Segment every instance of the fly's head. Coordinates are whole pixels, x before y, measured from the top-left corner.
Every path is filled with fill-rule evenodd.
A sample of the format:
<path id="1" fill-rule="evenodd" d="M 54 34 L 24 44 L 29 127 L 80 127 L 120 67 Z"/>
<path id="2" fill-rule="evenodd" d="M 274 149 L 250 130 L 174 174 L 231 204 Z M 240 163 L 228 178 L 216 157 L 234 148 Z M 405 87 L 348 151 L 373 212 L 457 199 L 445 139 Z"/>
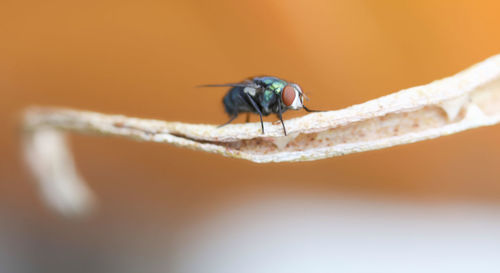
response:
<path id="1" fill-rule="evenodd" d="M 303 101 L 304 94 L 298 84 L 290 83 L 284 87 L 282 92 L 281 94 L 281 98 L 283 103 L 288 109 L 297 110 L 304 108 Z"/>

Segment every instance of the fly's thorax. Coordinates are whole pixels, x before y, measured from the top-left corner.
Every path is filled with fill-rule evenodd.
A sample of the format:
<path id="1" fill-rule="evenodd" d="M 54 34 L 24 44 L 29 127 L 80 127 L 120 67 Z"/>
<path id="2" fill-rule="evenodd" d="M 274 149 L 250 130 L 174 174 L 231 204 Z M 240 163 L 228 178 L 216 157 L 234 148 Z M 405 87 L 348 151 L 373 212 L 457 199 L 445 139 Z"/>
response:
<path id="1" fill-rule="evenodd" d="M 276 93 L 271 90 L 267 89 L 266 89 L 262 92 L 259 103 L 262 109 L 262 111 L 266 113 L 267 114 L 271 113 L 272 111 L 273 106 L 276 102 L 277 97 Z"/>
<path id="2" fill-rule="evenodd" d="M 263 98 L 261 99 L 265 102 L 269 102 L 269 103 L 274 99 L 272 98 L 276 95 L 273 93 L 273 91 L 267 89 L 265 90 L 264 90 L 263 94 Z"/>
<path id="3" fill-rule="evenodd" d="M 285 82 L 281 80 L 277 80 L 279 81 L 274 81 L 270 86 L 269 84 L 268 88 L 277 94 L 281 94 L 281 93 L 286 85 L 286 82 Z"/>

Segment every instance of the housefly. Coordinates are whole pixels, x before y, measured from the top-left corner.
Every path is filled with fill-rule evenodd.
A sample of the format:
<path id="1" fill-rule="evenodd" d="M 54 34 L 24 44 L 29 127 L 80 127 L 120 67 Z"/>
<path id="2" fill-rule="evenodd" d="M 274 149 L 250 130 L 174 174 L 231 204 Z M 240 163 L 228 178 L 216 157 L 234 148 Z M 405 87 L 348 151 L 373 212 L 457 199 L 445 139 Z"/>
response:
<path id="1" fill-rule="evenodd" d="M 274 113 L 280 119 L 283 129 L 284 135 L 287 135 L 285 126 L 282 118 L 282 114 L 289 109 L 296 110 L 304 109 L 308 112 L 319 112 L 321 111 L 308 109 L 303 103 L 303 99 L 307 98 L 298 85 L 272 76 L 265 76 L 261 77 L 257 77 L 238 83 L 204 85 L 201 87 L 231 87 L 223 99 L 225 110 L 230 117 L 229 121 L 219 126 L 221 127 L 230 123 L 241 113 L 247 113 L 247 122 L 249 122 L 249 113 L 257 113 L 260 117 L 262 132 L 264 135 L 264 127 L 262 117 Z"/>

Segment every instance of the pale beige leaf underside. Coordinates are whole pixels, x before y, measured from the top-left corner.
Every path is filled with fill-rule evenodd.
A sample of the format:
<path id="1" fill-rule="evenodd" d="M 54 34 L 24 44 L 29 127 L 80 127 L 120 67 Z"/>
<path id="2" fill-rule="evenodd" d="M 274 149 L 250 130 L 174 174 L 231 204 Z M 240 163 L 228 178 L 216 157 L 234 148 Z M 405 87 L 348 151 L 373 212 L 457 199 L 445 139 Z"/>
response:
<path id="1" fill-rule="evenodd" d="M 48 168 L 72 168 L 70 163 L 57 162 L 58 156 L 49 156 L 51 150 L 39 152 L 45 146 L 42 142 L 34 144 L 41 135 L 46 138 L 52 134 L 55 139 L 60 132 L 67 131 L 121 136 L 137 140 L 168 143 L 178 146 L 219 154 L 229 157 L 245 159 L 259 163 L 316 160 L 336 156 L 384 148 L 438 137 L 477 127 L 496 124 L 500 121 L 500 55 L 496 55 L 453 76 L 424 85 L 411 88 L 360 104 L 339 110 L 309 114 L 305 116 L 284 121 L 289 135 L 284 137 L 280 123 L 265 123 L 266 135 L 261 135 L 260 123 L 232 124 L 219 128 L 214 125 L 191 124 L 145 119 L 60 108 L 46 108 L 40 107 L 28 109 L 25 115 L 25 148 L 28 161 L 41 180 L 79 180 L 78 175 L 70 172 L 69 176 L 58 177 L 53 173 L 48 176 L 43 174 L 43 166 L 33 166 L 37 161 L 52 160 Z M 59 147 L 61 158 L 65 158 L 64 144 L 62 139 L 59 146 L 58 141 L 46 141 Z"/>

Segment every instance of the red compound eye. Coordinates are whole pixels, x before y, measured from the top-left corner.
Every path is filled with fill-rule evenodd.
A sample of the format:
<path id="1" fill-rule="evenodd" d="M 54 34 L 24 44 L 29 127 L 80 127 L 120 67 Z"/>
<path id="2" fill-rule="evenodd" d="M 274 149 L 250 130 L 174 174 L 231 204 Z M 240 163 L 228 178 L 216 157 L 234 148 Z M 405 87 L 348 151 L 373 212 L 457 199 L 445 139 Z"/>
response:
<path id="1" fill-rule="evenodd" d="M 283 90 L 282 95 L 282 99 L 285 105 L 290 107 L 295 99 L 296 95 L 295 89 L 290 85 L 286 85 Z"/>

